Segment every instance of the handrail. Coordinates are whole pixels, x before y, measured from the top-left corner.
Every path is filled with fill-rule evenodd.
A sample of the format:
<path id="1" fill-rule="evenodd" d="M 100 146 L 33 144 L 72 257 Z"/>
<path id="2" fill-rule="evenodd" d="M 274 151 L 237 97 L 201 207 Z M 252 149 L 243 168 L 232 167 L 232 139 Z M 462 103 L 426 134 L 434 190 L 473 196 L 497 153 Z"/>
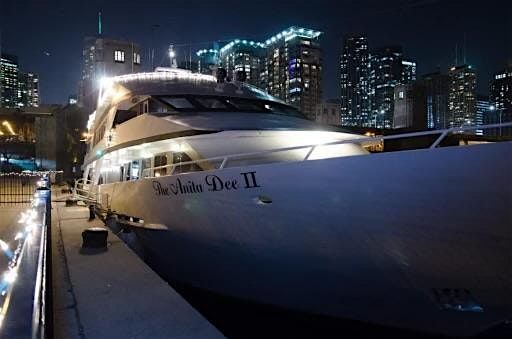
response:
<path id="1" fill-rule="evenodd" d="M 416 137 L 441 134 L 429 147 L 431 149 L 436 148 L 448 134 L 476 130 L 482 130 L 494 128 L 512 126 L 512 122 L 506 123 L 462 127 L 453 127 L 447 129 L 406 133 L 386 136 L 374 137 L 361 137 L 330 142 L 325 143 L 287 147 L 273 149 L 260 151 L 225 155 L 208 158 L 189 161 L 147 168 L 142 171 L 142 175 L 153 172 L 156 170 L 171 168 L 171 176 L 174 172 L 177 166 L 181 166 L 201 163 L 202 162 L 209 162 L 222 161 L 218 169 L 223 169 L 228 160 L 236 159 L 246 157 L 271 154 L 280 152 L 284 152 L 303 149 L 310 149 L 302 161 L 307 161 L 316 147 L 347 144 L 354 143 L 362 144 L 372 142 L 398 139 Z"/>
<path id="2" fill-rule="evenodd" d="M 98 194 L 96 185 L 94 185 L 92 181 L 88 179 L 81 178 L 76 180 L 75 181 L 73 192 L 73 196 L 74 200 L 84 200 L 90 202 L 96 202 Z M 95 187 L 96 191 L 93 190 Z M 87 188 L 84 186 L 89 186 Z"/>
<path id="3" fill-rule="evenodd" d="M 23 212 L 19 221 L 19 230 L 11 243 L 18 245 L 11 249 L 5 244 L 2 250 L 9 259 L 8 268 L 4 275 L 1 285 L 2 302 L 0 316 L 0 326 L 3 320 L 3 325 L 0 331 L 1 337 L 32 338 L 53 338 L 52 278 L 51 255 L 51 181 L 48 175 L 44 174 L 38 182 L 38 187 L 35 191 L 30 208 Z"/>

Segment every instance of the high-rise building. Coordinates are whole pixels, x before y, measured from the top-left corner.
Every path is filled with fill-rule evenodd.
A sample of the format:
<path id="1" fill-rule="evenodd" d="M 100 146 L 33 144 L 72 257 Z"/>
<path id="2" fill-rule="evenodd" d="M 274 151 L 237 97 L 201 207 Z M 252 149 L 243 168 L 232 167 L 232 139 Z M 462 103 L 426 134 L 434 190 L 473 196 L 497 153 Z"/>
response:
<path id="1" fill-rule="evenodd" d="M 268 93 L 277 97 L 296 107 L 311 119 L 315 118 L 316 105 L 321 102 L 322 96 L 321 80 L 322 76 L 322 61 L 319 37 L 322 33 L 314 30 L 293 26 L 273 36 L 266 41 L 267 55 L 264 75 L 265 87 Z"/>
<path id="2" fill-rule="evenodd" d="M 214 70 L 219 64 L 219 50 L 214 45 L 214 48 L 204 49 L 197 51 L 196 54 L 198 57 L 198 72 L 203 74 L 214 75 Z"/>
<path id="3" fill-rule="evenodd" d="M 425 87 L 419 81 L 414 83 L 409 83 L 405 85 L 396 85 L 394 89 L 394 105 L 393 128 L 402 128 L 425 129 L 427 126 L 427 115 L 426 111 L 427 105 L 425 91 Z"/>
<path id="4" fill-rule="evenodd" d="M 340 98 L 341 106 L 341 125 L 346 126 L 370 126 L 370 102 L 369 98 L 370 86 L 370 65 L 368 43 L 366 36 L 348 36 L 344 40 L 341 62 L 341 77 L 340 81 L 341 87 L 341 94 Z"/>
<path id="5" fill-rule="evenodd" d="M 340 101 L 335 99 L 330 99 L 322 102 L 316 105 L 315 120 L 320 123 L 332 125 L 339 125 L 340 123 L 341 108 Z"/>
<path id="6" fill-rule="evenodd" d="M 40 103 L 39 92 L 39 79 L 38 75 L 33 73 L 29 73 L 19 72 L 18 83 L 18 107 L 38 107 Z"/>
<path id="7" fill-rule="evenodd" d="M 411 61 L 404 60 L 401 46 L 391 46 L 378 49 L 371 52 L 370 59 L 370 89 L 371 115 L 371 126 L 379 128 L 393 128 L 394 101 L 395 87 L 400 84 L 406 84 L 412 81 L 416 78 L 416 63 Z"/>
<path id="8" fill-rule="evenodd" d="M 416 81 L 416 71 L 417 65 L 416 67 L 416 62 L 412 60 L 405 60 L 403 59 L 401 63 L 402 63 L 402 81 L 401 79 L 402 84 L 406 84 L 411 82 Z"/>
<path id="9" fill-rule="evenodd" d="M 443 74 L 439 71 L 434 73 L 427 74 L 422 77 L 422 82 L 425 88 L 427 111 L 427 127 L 435 129 L 444 129 L 449 127 L 448 118 L 448 98 L 450 78 L 447 74 Z"/>
<path id="10" fill-rule="evenodd" d="M 512 122 L 512 65 L 510 65 L 494 75 L 491 81 L 490 88 L 490 102 L 491 112 L 489 112 L 489 118 L 488 123 L 499 123 Z M 490 131 L 493 135 L 508 136 L 512 136 L 512 127 L 507 127 L 505 128 L 500 128 Z"/>
<path id="11" fill-rule="evenodd" d="M 100 81 L 103 77 L 107 77 L 139 72 L 141 69 L 141 51 L 139 45 L 129 41 L 110 39 L 99 37 L 88 37 L 84 39 L 82 74 L 79 89 L 79 103 L 88 111 L 93 111 L 96 105 Z"/>
<path id="12" fill-rule="evenodd" d="M 472 126 L 476 124 L 476 74 L 471 65 L 463 65 L 451 68 L 448 74 L 450 78 L 449 89 L 449 100 L 448 104 L 449 112 L 449 127 Z"/>
<path id="13" fill-rule="evenodd" d="M 264 43 L 247 40 L 236 39 L 223 46 L 219 51 L 219 62 L 220 66 L 226 69 L 228 79 L 236 79 L 236 72 L 244 72 L 246 77 L 246 82 L 258 87 L 263 87 L 264 76 L 262 73 L 264 72 L 266 51 Z"/>
<path id="14" fill-rule="evenodd" d="M 490 111 L 490 107 L 489 98 L 485 96 L 479 95 L 477 96 L 476 105 L 475 120 L 474 125 L 482 125 L 487 121 L 488 117 L 487 117 Z M 476 135 L 482 135 L 484 134 L 484 130 L 479 130 L 474 131 Z"/>
<path id="15" fill-rule="evenodd" d="M 19 73 L 18 60 L 16 56 L 5 54 L 1 54 L 0 59 L 0 107 L 11 108 L 18 107 L 18 101 L 19 103 L 18 94 L 19 88 L 18 81 Z"/>

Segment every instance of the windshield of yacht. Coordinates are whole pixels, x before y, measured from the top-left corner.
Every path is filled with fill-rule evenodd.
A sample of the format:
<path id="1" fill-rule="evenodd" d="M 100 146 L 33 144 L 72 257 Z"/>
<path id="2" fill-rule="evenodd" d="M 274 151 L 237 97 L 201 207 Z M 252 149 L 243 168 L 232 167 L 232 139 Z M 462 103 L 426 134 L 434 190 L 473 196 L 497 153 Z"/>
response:
<path id="1" fill-rule="evenodd" d="M 159 106 L 157 110 L 152 110 L 150 105 L 150 112 L 154 112 L 172 114 L 184 112 L 234 112 L 267 113 L 285 115 L 306 119 L 306 117 L 298 110 L 293 107 L 273 101 L 268 100 L 239 98 L 233 97 L 190 95 L 180 95 L 176 96 L 155 96 L 153 99 L 165 104 L 170 109 L 166 110 Z"/>

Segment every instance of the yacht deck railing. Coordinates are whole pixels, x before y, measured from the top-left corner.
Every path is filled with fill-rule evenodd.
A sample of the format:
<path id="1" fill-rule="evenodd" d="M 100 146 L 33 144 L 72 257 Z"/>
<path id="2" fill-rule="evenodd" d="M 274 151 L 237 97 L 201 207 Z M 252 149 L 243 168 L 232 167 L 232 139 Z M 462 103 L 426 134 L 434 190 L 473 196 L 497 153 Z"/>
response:
<path id="1" fill-rule="evenodd" d="M 411 138 L 434 135 L 440 134 L 427 148 L 433 149 L 439 147 L 442 141 L 450 134 L 460 133 L 477 130 L 482 130 L 507 127 L 512 127 L 512 122 L 507 123 L 483 125 L 479 126 L 456 127 L 440 130 L 425 131 L 406 133 L 394 135 L 373 137 L 361 137 L 318 144 L 305 145 L 289 147 L 278 148 L 261 151 L 225 155 L 208 158 L 165 165 L 147 168 L 142 171 L 142 177 L 155 177 L 159 170 L 166 170 L 166 175 L 173 175 L 178 167 L 190 165 L 195 165 L 206 162 L 211 163 L 221 163 L 216 169 L 224 169 L 229 160 L 245 158 L 250 157 L 268 155 L 276 153 L 309 149 L 302 161 L 307 161 L 318 146 L 319 147 L 347 144 L 365 144 L 398 139 Z"/>

